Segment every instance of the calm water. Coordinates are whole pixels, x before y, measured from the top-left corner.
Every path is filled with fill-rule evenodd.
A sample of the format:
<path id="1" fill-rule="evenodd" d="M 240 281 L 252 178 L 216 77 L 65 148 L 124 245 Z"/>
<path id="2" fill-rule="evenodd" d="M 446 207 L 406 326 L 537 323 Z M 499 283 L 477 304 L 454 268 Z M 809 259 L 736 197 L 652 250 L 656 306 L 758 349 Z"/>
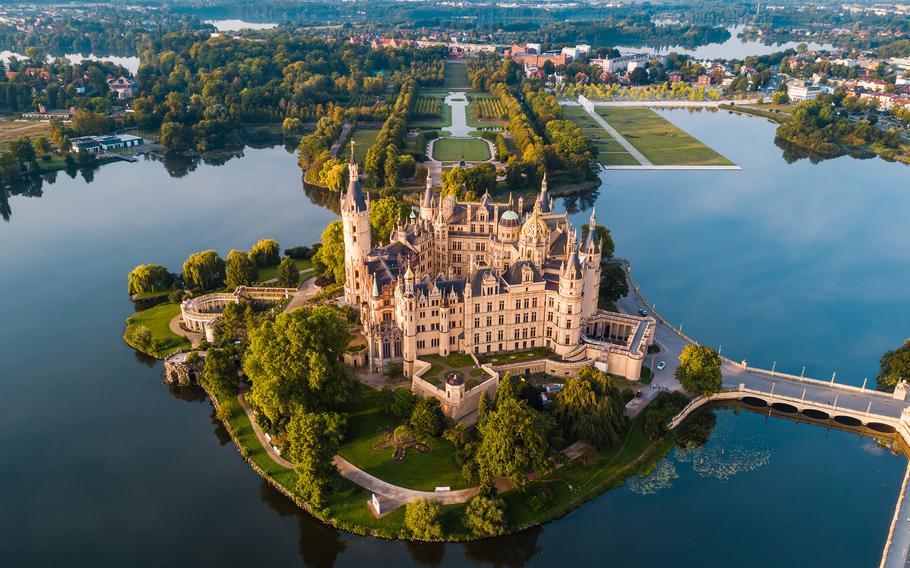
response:
<path id="1" fill-rule="evenodd" d="M 97 56 L 94 54 L 82 55 L 84 54 L 66 54 L 64 57 L 72 63 L 78 63 L 84 60 L 107 61 L 121 66 L 125 68 L 133 74 L 136 73 L 140 64 L 140 59 L 136 56 L 111 56 L 107 55 L 101 56 Z M 14 57 L 21 61 L 29 59 L 25 55 L 18 53 L 4 50 L 0 52 L 0 61 L 8 62 L 10 58 Z"/>
<path id="2" fill-rule="evenodd" d="M 420 546 L 350 536 L 319 525 L 274 493 L 244 464 L 203 400 L 160 385 L 160 365 L 143 362 L 120 341 L 124 318 L 133 310 L 126 294 L 126 274 L 137 262 L 159 262 L 176 271 L 187 254 L 205 248 L 247 248 L 260 237 L 276 237 L 283 246 L 312 243 L 333 215 L 304 192 L 294 156 L 279 148 L 246 151 L 243 158 L 191 168 L 147 162 L 103 166 L 90 183 L 62 174 L 38 196 L 9 198 L 10 221 L 0 223 L 0 397 L 5 403 L 0 422 L 0 555 L 6 565 L 134 565 L 190 564 L 259 565 L 287 562 L 315 567 L 372 565 L 378 559 L 402 565 L 548 566 L 612 561 L 620 565 L 768 565 L 768 545 L 781 565 L 868 566 L 878 561 L 905 464 L 862 437 L 748 413 L 718 410 L 718 424 L 706 448 L 694 454 L 673 454 L 659 469 L 663 477 L 612 491 L 558 522 L 505 539 L 468 545 Z M 822 373 L 835 368 L 851 380 L 874 372 L 878 355 L 907 335 L 907 227 L 900 221 L 908 200 L 899 186 L 908 170 L 878 160 L 786 164 L 771 140 L 774 128 L 760 120 L 726 115 L 673 113 L 667 116 L 744 167 L 744 172 L 608 172 L 597 198 L 598 219 L 613 229 L 620 254 L 631 258 L 644 290 L 668 316 L 684 321 L 689 332 L 757 363 L 777 357 L 780 369 L 805 363 Z M 574 204 L 579 222 L 590 209 Z"/>
<path id="3" fill-rule="evenodd" d="M 735 26 L 728 28 L 731 36 L 727 41 L 711 43 L 694 48 L 688 48 L 681 46 L 664 46 L 657 48 L 646 48 L 659 54 L 667 54 L 673 52 L 689 55 L 698 58 L 708 58 L 740 59 L 750 56 L 756 56 L 765 55 L 789 49 L 796 49 L 800 42 L 788 42 L 766 43 L 754 40 L 744 40 L 736 36 L 743 31 L 744 26 Z M 629 44 L 631 45 L 615 46 L 623 53 L 639 51 L 646 46 Z M 809 50 L 835 49 L 832 45 L 806 42 Z"/>
<path id="4" fill-rule="evenodd" d="M 252 30 L 264 30 L 276 28 L 278 23 L 259 23 L 249 22 L 238 19 L 224 19 L 222 20 L 206 20 L 204 23 L 212 24 L 218 31 L 225 32 L 239 31 L 247 29 Z"/>

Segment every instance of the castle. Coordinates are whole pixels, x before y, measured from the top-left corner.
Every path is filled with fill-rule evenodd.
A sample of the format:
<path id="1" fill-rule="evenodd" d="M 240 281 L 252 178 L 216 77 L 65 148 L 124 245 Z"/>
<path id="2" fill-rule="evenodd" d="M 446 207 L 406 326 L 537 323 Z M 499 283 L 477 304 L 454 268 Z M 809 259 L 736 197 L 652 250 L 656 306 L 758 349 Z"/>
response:
<path id="1" fill-rule="evenodd" d="M 360 309 L 369 367 L 376 372 L 388 367 L 389 362 L 401 362 L 406 377 L 414 377 L 419 357 L 460 352 L 478 355 L 545 347 L 553 353 L 548 359 L 574 369 L 598 361 L 604 369 L 637 381 L 640 375 L 641 361 L 653 335 L 653 319 L 597 310 L 601 271 L 601 248 L 593 212 L 586 237 L 580 239 L 565 213 L 554 213 L 546 179 L 527 213 L 523 198 L 495 203 L 487 193 L 478 201 L 459 201 L 453 196 L 436 196 L 429 179 L 418 211 L 392 231 L 388 245 L 373 246 L 369 218 L 370 205 L 359 182 L 357 164 L 349 164 L 349 184 L 341 199 L 345 257 L 345 302 Z M 530 372 L 552 372 L 550 367 L 538 365 Z"/>

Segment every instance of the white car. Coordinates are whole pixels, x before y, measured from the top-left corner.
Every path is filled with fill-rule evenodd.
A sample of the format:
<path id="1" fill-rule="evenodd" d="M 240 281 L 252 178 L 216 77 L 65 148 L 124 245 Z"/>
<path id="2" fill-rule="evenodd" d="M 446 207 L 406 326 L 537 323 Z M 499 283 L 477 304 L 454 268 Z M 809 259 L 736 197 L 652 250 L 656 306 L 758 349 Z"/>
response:
<path id="1" fill-rule="evenodd" d="M 667 365 L 666 361 L 660 361 L 657 366 L 657 370 L 659 371 L 663 370 L 666 366 Z"/>

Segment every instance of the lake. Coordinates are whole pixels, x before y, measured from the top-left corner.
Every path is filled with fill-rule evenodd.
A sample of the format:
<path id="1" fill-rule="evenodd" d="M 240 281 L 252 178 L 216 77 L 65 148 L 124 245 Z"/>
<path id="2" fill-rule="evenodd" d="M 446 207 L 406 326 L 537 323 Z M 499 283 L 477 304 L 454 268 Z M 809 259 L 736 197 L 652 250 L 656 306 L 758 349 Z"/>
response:
<path id="1" fill-rule="evenodd" d="M 730 59 L 742 59 L 748 56 L 756 56 L 765 55 L 789 49 L 795 49 L 801 42 L 787 42 L 765 43 L 754 40 L 744 40 L 736 36 L 747 27 L 740 25 L 727 28 L 731 35 L 726 41 L 711 43 L 694 48 L 687 48 L 679 45 L 671 46 L 662 46 L 655 48 L 640 44 L 628 44 L 615 47 L 623 54 L 644 50 L 664 55 L 674 52 L 691 56 L 700 59 L 713 59 L 717 58 Z M 806 42 L 809 50 L 831 50 L 835 49 L 832 45 Z M 669 20 L 661 20 L 670 23 L 677 23 Z"/>
<path id="2" fill-rule="evenodd" d="M 219 20 L 205 20 L 204 23 L 210 24 L 216 27 L 219 32 L 230 32 L 244 30 L 264 30 L 273 29 L 279 25 L 276 23 L 259 23 L 249 22 L 238 19 L 223 19 Z"/>
<path id="3" fill-rule="evenodd" d="M 132 74 L 136 73 L 140 64 L 140 60 L 138 56 L 113 56 L 103 55 L 97 56 L 94 54 L 82 55 L 84 54 L 67 54 L 63 56 L 71 63 L 77 63 L 83 60 L 106 61 L 119 65 L 125 68 Z M 27 60 L 28 58 L 22 54 L 5 50 L 0 52 L 0 61 L 8 62 L 10 58 L 14 57 L 20 60 Z"/>
<path id="4" fill-rule="evenodd" d="M 557 566 L 611 562 L 622 566 L 764 566 L 770 561 L 788 565 L 868 566 L 878 562 L 906 463 L 865 437 L 730 409 L 717 409 L 717 425 L 704 449 L 670 454 L 653 477 L 610 492 L 556 522 L 506 538 L 465 545 L 416 545 L 351 536 L 319 524 L 273 491 L 243 462 L 201 395 L 160 384 L 161 365 L 136 356 L 121 340 L 124 318 L 133 311 L 126 292 L 126 273 L 138 263 L 155 261 L 176 271 L 187 254 L 204 249 L 246 249 L 259 238 L 274 237 L 285 247 L 314 242 L 334 214 L 319 205 L 321 195 L 304 189 L 294 155 L 279 148 L 251 149 L 223 164 L 138 162 L 104 165 L 89 182 L 61 173 L 35 197 L 10 196 L 8 222 L 0 221 L 0 395 L 6 404 L 0 415 L 0 554 L 8 565 L 133 565 L 191 564 L 260 565 L 291 563 L 313 567 L 373 565 L 377 558 L 396 565 Z M 741 172 L 606 172 L 595 200 L 599 222 L 612 228 L 619 255 L 630 258 L 642 289 L 667 317 L 684 323 L 686 331 L 736 358 L 798 372 L 801 365 L 822 376 L 832 371 L 854 384 L 875 373 L 880 352 L 899 344 L 910 328 L 908 304 L 907 193 L 899 186 L 907 168 L 877 160 L 786 163 L 772 142 L 774 126 L 752 117 L 673 111 L 664 115 L 744 168 Z M 576 224 L 587 219 L 591 205 L 568 200 Z"/>

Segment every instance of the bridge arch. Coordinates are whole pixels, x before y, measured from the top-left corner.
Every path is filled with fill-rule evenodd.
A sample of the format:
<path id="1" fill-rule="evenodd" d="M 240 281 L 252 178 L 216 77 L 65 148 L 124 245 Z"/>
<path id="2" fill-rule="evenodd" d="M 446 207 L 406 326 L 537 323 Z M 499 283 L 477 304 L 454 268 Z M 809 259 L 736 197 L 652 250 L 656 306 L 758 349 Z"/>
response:
<path id="1" fill-rule="evenodd" d="M 830 414 L 824 411 L 816 409 L 810 408 L 806 408 L 801 412 L 807 417 L 820 420 L 828 420 L 831 418 Z"/>
<path id="2" fill-rule="evenodd" d="M 752 396 L 744 396 L 741 400 L 743 403 L 749 406 L 761 408 L 767 407 L 768 405 L 767 401 L 761 398 Z"/>
<path id="3" fill-rule="evenodd" d="M 779 401 L 771 403 L 771 408 L 778 411 L 786 413 L 796 413 L 800 410 L 795 406 L 785 402 L 780 402 Z"/>
<path id="4" fill-rule="evenodd" d="M 859 419 L 851 416 L 845 415 L 837 415 L 832 419 L 838 423 L 850 426 L 861 426 L 863 422 Z"/>

